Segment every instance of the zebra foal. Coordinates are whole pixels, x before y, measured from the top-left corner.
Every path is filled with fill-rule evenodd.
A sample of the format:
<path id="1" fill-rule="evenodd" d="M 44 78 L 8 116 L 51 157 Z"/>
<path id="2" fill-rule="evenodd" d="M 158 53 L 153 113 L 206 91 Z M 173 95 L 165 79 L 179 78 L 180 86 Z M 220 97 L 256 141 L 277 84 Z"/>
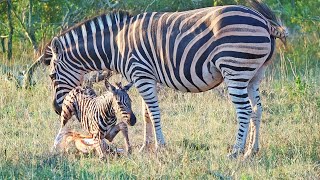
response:
<path id="1" fill-rule="evenodd" d="M 111 142 L 120 130 L 122 132 L 125 138 L 127 152 L 131 154 L 131 146 L 129 141 L 127 124 L 133 126 L 136 122 L 136 118 L 131 108 L 131 100 L 127 92 L 132 85 L 131 83 L 123 87 L 119 84 L 117 89 L 105 80 L 105 85 L 108 91 L 99 96 L 97 96 L 92 88 L 84 87 L 77 87 L 69 92 L 63 102 L 61 116 L 61 126 L 59 132 L 56 137 L 54 143 L 54 149 L 56 149 L 62 141 L 67 132 L 65 129 L 68 121 L 74 114 L 81 123 L 82 128 L 89 133 L 92 137 L 74 138 L 78 141 L 75 141 L 76 145 L 83 146 L 91 146 L 95 145 L 95 148 L 100 158 L 104 158 L 106 153 L 106 145 L 103 139 L 106 139 Z M 119 114 L 121 122 L 117 124 L 117 114 Z M 82 152 L 87 151 L 82 149 L 77 147 Z M 72 131 L 70 136 L 73 135 Z"/>
<path id="2" fill-rule="evenodd" d="M 259 90 L 260 83 L 264 76 L 266 69 L 272 60 L 277 38 L 285 43 L 288 35 L 286 29 L 267 6 L 260 1 L 250 0 L 253 8 L 237 5 L 210 7 L 181 12 L 149 12 L 133 16 L 123 12 L 115 12 L 98 16 L 73 27 L 52 39 L 50 43 L 46 46 L 45 53 L 42 57 L 44 62 L 50 66 L 50 75 L 55 92 L 53 104 L 56 111 L 60 115 L 63 100 L 69 91 L 83 82 L 83 75 L 90 71 L 107 69 L 119 73 L 129 81 L 134 83 L 142 98 L 143 104 L 143 117 L 145 122 L 144 141 L 143 149 L 147 148 L 151 143 L 155 143 L 157 148 L 166 144 L 161 125 L 161 116 L 156 88 L 157 83 L 164 85 L 179 91 L 195 93 L 208 91 L 225 81 L 232 102 L 235 106 L 238 125 L 235 141 L 230 157 L 235 158 L 244 152 L 250 124 L 249 146 L 245 158 L 259 151 L 259 132 L 262 109 Z"/>

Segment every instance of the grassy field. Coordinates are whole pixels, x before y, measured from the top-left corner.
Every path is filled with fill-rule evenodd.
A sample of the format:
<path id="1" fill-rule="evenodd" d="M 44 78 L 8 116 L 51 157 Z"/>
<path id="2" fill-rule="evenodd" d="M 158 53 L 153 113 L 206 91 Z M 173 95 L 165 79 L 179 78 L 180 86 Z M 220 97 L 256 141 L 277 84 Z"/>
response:
<path id="1" fill-rule="evenodd" d="M 234 108 L 222 86 L 216 90 L 198 94 L 182 93 L 165 88 L 159 92 L 160 107 L 162 111 L 162 120 L 163 130 L 168 144 L 166 150 L 158 154 L 144 153 L 138 152 L 143 140 L 143 123 L 141 115 L 141 101 L 136 90 L 132 89 L 130 93 L 133 100 L 133 107 L 138 119 L 136 126 L 129 128 L 129 134 L 134 148 L 131 157 L 111 157 L 105 162 L 100 162 L 97 156 L 79 156 L 74 153 L 62 156 L 56 156 L 50 153 L 59 124 L 58 117 L 54 112 L 51 105 L 52 92 L 47 70 L 40 68 L 36 73 L 34 78 L 37 84 L 33 88 L 26 90 L 17 88 L 12 81 L 7 81 L 4 69 L 0 74 L 0 137 L 1 141 L 0 150 L 0 179 L 94 179 L 223 179 L 320 179 L 320 173 L 320 67 L 319 54 L 314 53 L 319 45 L 315 43 L 315 50 L 311 52 L 301 48 L 298 52 L 291 50 L 285 57 L 281 55 L 276 57 L 274 64 L 270 66 L 261 87 L 264 109 L 261 127 L 261 150 L 255 158 L 249 161 L 229 160 L 226 156 L 230 147 L 234 142 L 234 138 L 236 127 L 236 121 Z M 27 55 L 25 53 L 13 67 L 17 67 L 14 73 L 22 68 L 18 64 L 25 64 Z M 123 146 L 123 140 L 121 134 L 115 138 L 114 145 Z"/>

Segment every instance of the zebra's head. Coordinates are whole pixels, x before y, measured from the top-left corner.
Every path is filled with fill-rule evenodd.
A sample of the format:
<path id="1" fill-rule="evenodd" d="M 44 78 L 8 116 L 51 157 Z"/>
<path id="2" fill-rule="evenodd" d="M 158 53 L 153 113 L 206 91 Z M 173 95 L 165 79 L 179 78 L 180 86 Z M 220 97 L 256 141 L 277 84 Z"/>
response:
<path id="1" fill-rule="evenodd" d="M 84 73 L 81 63 L 77 61 L 66 59 L 68 58 L 67 53 L 68 50 L 66 48 L 63 44 L 58 37 L 54 37 L 51 42 L 51 45 L 46 48 L 45 62 L 47 65 L 48 61 L 47 59 L 50 57 L 50 48 L 51 50 L 51 58 L 49 66 L 50 66 L 50 73 L 49 75 L 52 81 L 54 92 L 53 106 L 57 114 L 61 114 L 63 100 L 67 93 L 75 87 L 81 85 Z"/>
<path id="2" fill-rule="evenodd" d="M 115 112 L 121 114 L 122 121 L 124 121 L 131 126 L 135 125 L 136 121 L 136 119 L 135 115 L 132 110 L 131 105 L 131 100 L 127 92 L 133 84 L 134 83 L 131 83 L 123 87 L 122 87 L 121 83 L 117 84 L 118 88 L 117 88 L 112 85 L 106 80 L 105 81 L 105 85 L 108 91 L 112 92 L 113 96 L 113 100 Z"/>

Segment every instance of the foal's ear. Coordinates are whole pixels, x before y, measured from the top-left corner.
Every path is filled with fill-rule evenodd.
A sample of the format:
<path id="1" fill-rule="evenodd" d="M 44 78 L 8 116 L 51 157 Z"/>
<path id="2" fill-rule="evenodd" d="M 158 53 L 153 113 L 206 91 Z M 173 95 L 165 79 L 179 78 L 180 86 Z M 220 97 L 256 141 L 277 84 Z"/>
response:
<path id="1" fill-rule="evenodd" d="M 122 88 L 123 90 L 127 91 L 132 87 L 133 83 L 132 81 L 131 83 L 130 83 Z"/>
<path id="2" fill-rule="evenodd" d="M 51 45 L 52 53 L 59 54 L 61 54 L 63 50 L 62 44 L 61 44 L 60 40 L 56 37 L 54 37 L 51 42 Z"/>
<path id="3" fill-rule="evenodd" d="M 123 83 L 119 82 L 117 84 L 116 82 L 116 86 L 120 89 L 123 89 L 122 84 Z"/>
<path id="4" fill-rule="evenodd" d="M 75 91 L 77 93 L 81 93 L 81 89 L 79 88 L 75 88 L 74 92 Z"/>
<path id="5" fill-rule="evenodd" d="M 115 87 L 111 84 L 109 83 L 107 79 L 105 79 L 105 86 L 107 90 L 113 93 L 117 92 L 116 91 L 116 87 Z"/>

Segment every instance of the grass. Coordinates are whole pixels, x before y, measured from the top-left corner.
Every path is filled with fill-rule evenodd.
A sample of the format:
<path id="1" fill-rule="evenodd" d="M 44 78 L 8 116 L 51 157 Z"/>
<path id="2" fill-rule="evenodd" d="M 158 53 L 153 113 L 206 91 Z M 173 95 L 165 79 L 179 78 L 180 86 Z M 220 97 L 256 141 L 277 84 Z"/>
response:
<path id="1" fill-rule="evenodd" d="M 136 126 L 129 128 L 129 134 L 134 148 L 131 157 L 111 157 L 105 162 L 100 162 L 96 156 L 78 156 L 74 154 L 59 156 L 51 154 L 50 150 L 59 125 L 58 116 L 54 113 L 51 103 L 52 93 L 50 81 L 45 70 L 38 70 L 34 78 L 37 83 L 32 89 L 25 90 L 16 88 L 14 83 L 5 80 L 5 74 L 1 73 L 0 94 L 0 137 L 1 141 L 0 150 L 0 179 L 146 179 L 320 179 L 320 94 L 319 87 L 320 71 L 318 56 L 305 56 L 308 62 L 303 63 L 292 57 L 286 56 L 292 58 L 293 72 L 290 67 L 287 60 L 277 57 L 275 62 L 269 69 L 260 89 L 262 93 L 262 101 L 264 108 L 260 137 L 261 150 L 255 158 L 250 161 L 243 162 L 235 160 L 229 160 L 226 156 L 230 147 L 234 142 L 236 123 L 234 108 L 223 88 L 199 94 L 180 93 L 167 88 L 161 89 L 159 96 L 163 130 L 168 144 L 165 151 L 157 154 L 138 152 L 143 140 L 143 123 L 141 113 L 141 101 L 135 88 L 129 91 L 133 101 L 133 107 L 138 119 Z M 114 144 L 123 146 L 123 140 L 121 135 L 116 137 Z M 310 57 L 318 59 L 314 61 Z M 308 64 L 303 66 L 299 64 Z M 315 63 L 311 65 L 311 61 Z"/>

